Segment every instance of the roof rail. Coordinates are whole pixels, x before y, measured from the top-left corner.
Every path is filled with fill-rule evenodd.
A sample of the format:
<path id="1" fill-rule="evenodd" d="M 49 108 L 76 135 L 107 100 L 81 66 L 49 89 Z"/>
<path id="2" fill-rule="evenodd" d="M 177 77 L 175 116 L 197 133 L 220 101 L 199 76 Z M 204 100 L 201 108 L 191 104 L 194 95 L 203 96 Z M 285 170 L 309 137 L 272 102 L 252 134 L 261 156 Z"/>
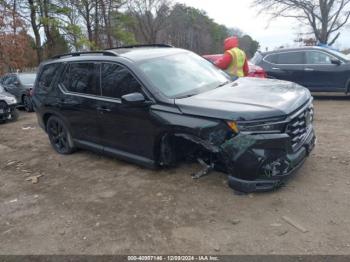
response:
<path id="1" fill-rule="evenodd" d="M 106 49 L 105 50 L 121 49 L 124 48 L 134 48 L 151 47 L 160 47 L 171 48 L 175 47 L 169 44 L 139 44 L 137 45 L 133 45 L 119 46 Z"/>
<path id="2" fill-rule="evenodd" d="M 68 56 L 72 56 L 73 57 L 82 55 L 93 54 L 99 54 L 107 56 L 119 56 L 115 53 L 110 51 L 104 50 L 106 51 L 88 51 L 78 52 L 66 53 L 54 56 L 50 59 L 57 59 Z"/>

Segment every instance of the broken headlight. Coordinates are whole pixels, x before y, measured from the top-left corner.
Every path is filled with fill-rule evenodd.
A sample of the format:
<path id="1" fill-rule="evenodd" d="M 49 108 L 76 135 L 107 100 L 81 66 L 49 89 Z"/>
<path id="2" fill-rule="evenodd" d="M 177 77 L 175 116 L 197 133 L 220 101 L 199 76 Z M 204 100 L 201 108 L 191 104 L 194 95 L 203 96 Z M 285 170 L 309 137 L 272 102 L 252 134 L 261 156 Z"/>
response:
<path id="1" fill-rule="evenodd" d="M 239 131 L 243 132 L 262 133 L 280 133 L 284 131 L 285 127 L 285 123 L 242 123 L 238 123 L 237 128 L 238 126 Z"/>
<path id="2" fill-rule="evenodd" d="M 17 103 L 17 101 L 15 97 L 7 96 L 6 96 L 2 98 L 4 99 L 2 100 L 6 100 L 5 101 L 8 105 L 12 105 Z"/>

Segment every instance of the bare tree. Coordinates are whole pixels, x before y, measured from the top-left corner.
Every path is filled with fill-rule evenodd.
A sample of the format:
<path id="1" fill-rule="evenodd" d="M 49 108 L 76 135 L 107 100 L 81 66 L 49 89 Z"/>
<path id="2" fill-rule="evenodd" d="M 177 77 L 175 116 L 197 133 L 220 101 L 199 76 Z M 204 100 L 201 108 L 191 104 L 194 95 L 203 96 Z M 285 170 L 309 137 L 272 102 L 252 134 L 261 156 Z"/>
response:
<path id="1" fill-rule="evenodd" d="M 270 14 L 272 18 L 283 17 L 295 18 L 300 22 L 309 26 L 317 41 L 323 44 L 333 45 L 340 35 L 340 29 L 347 24 L 350 16 L 350 0 L 254 0 L 254 6 L 260 6 L 260 12 L 264 12 Z"/>
<path id="2" fill-rule="evenodd" d="M 150 44 L 157 42 L 159 33 L 162 29 L 166 27 L 166 21 L 168 16 L 170 12 L 170 0 L 130 0 L 128 3 L 128 7 L 130 14 L 134 17 L 136 21 L 134 29 L 136 36 L 141 35 L 142 37 L 139 41 Z"/>

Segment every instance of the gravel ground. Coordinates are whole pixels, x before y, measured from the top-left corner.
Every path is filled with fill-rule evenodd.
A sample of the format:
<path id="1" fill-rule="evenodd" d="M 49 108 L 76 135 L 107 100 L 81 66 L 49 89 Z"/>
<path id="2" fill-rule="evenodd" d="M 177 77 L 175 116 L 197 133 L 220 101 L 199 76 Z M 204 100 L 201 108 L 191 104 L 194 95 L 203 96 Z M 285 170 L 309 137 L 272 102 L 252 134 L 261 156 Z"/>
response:
<path id="1" fill-rule="evenodd" d="M 79 151 L 69 156 L 61 156 L 53 151 L 45 134 L 37 125 L 35 113 L 21 112 L 18 121 L 0 125 L 0 254 L 204 254 L 350 254 L 350 102 L 350 97 L 317 97 L 315 101 L 316 117 L 315 125 L 319 141 L 314 151 L 295 177 L 283 188 L 275 192 L 262 194 L 237 195 L 227 185 L 226 175 L 215 173 L 194 182 L 189 174 L 199 169 L 198 165 L 183 165 L 175 169 L 156 171 L 148 170 L 117 160 L 85 151 Z M 285 221 L 284 216 L 308 231 L 304 232 Z"/>

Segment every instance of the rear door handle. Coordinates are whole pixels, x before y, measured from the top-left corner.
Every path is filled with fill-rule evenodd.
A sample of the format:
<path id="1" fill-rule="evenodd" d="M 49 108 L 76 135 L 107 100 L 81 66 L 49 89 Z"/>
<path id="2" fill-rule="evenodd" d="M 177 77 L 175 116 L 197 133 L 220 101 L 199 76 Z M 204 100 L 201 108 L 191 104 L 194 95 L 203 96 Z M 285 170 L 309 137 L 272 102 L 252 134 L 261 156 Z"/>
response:
<path id="1" fill-rule="evenodd" d="M 110 112 L 113 111 L 109 108 L 104 107 L 100 106 L 98 106 L 97 109 L 98 111 L 105 112 Z"/>
<path id="2" fill-rule="evenodd" d="M 312 68 L 305 68 L 304 71 L 314 71 L 314 69 Z"/>

